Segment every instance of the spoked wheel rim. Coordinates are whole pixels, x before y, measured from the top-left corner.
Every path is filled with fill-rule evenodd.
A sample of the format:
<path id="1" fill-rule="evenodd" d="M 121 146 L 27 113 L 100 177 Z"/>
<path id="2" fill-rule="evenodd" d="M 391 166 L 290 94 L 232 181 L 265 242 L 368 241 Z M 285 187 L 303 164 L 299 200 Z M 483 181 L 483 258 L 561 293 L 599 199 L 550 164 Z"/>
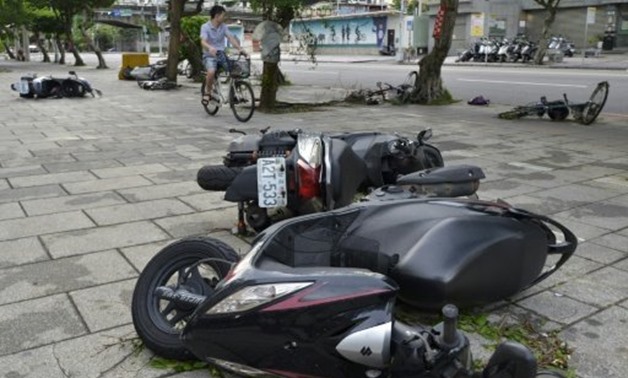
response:
<path id="1" fill-rule="evenodd" d="M 196 260 L 186 260 L 176 262 L 164 269 L 161 274 L 157 275 L 150 286 L 154 289 L 150 291 L 154 293 L 157 288 L 163 286 L 168 287 L 174 290 L 183 289 L 193 294 L 201 295 L 205 296 L 210 295 L 220 279 L 221 275 L 215 268 L 208 264 L 195 264 Z M 147 300 L 148 314 L 155 325 L 164 332 L 180 334 L 196 307 L 188 305 L 180 305 L 170 300 L 159 298 L 153 294 Z"/>
<path id="2" fill-rule="evenodd" d="M 229 98 L 231 107 L 235 117 L 242 122 L 247 122 L 253 115 L 255 108 L 255 100 L 253 90 L 248 82 L 237 80 L 230 89 Z"/>
<path id="3" fill-rule="evenodd" d="M 601 112 L 604 106 L 607 99 L 608 95 L 609 86 L 607 82 L 603 82 L 598 84 L 598 85 L 592 94 L 583 111 L 582 120 L 582 124 L 588 125 L 595 121 L 595 120 Z"/>
<path id="4" fill-rule="evenodd" d="M 219 106 L 213 99 L 206 104 L 202 102 L 201 103 L 203 107 L 208 115 L 214 115 L 218 112 L 219 108 Z M 204 82 L 201 87 L 201 99 L 205 99 L 206 90 L 206 86 Z"/>

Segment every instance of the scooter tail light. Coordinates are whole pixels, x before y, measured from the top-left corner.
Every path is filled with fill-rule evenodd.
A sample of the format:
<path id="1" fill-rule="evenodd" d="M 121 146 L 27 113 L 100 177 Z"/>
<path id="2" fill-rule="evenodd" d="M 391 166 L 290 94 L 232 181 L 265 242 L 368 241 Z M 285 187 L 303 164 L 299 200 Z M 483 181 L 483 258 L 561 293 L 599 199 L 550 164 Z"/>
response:
<path id="1" fill-rule="evenodd" d="M 298 189 L 299 197 L 303 199 L 308 199 L 320 197 L 321 193 L 320 181 L 321 171 L 321 164 L 314 167 L 311 166 L 303 160 L 300 159 L 297 164 L 298 165 L 297 169 L 298 173 L 299 181 Z"/>
<path id="2" fill-rule="evenodd" d="M 207 310 L 206 314 L 212 315 L 219 314 L 235 313 L 249 310 L 265 304 L 303 289 L 313 284 L 313 282 L 291 282 L 287 283 L 278 283 L 258 285 L 245 287 L 225 298 L 221 301 Z"/>

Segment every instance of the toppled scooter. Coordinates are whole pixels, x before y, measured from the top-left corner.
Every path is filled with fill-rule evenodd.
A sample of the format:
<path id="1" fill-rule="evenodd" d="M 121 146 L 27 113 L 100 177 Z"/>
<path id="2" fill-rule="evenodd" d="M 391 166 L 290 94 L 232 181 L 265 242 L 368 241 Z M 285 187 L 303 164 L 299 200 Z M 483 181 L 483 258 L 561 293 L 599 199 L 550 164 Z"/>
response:
<path id="1" fill-rule="evenodd" d="M 432 328 L 406 325 L 392 317 L 396 298 L 421 308 L 436 310 L 447 302 L 464 307 L 502 300 L 545 279 L 563 265 L 575 251 L 577 240 L 569 230 L 554 220 L 497 202 L 454 199 L 399 199 L 384 196 L 383 200 L 370 200 L 325 213 L 313 214 L 287 220 L 269 227 L 255 240 L 249 253 L 240 262 L 234 250 L 220 241 L 209 238 L 192 238 L 175 242 L 156 254 L 141 273 L 133 295 L 132 311 L 135 328 L 147 347 L 163 357 L 182 359 L 195 357 L 240 374 L 253 375 L 340 377 L 496 377 L 529 378 L 538 376 L 535 360 L 530 351 L 519 344 L 507 342 L 499 347 L 482 373 L 472 370 L 468 339 L 455 326 L 456 310 L 450 306 L 445 307 L 445 322 Z M 544 268 L 553 255 L 558 259 L 551 268 Z"/>
<path id="2" fill-rule="evenodd" d="M 11 89 L 18 92 L 21 98 L 42 98 L 53 97 L 57 98 L 68 97 L 84 97 L 87 93 L 94 97 L 103 95 L 100 90 L 93 88 L 89 82 L 85 78 L 79 77 L 75 71 L 69 71 L 69 77 L 61 78 L 50 76 L 43 76 L 39 77 L 35 74 L 23 75 L 18 83 L 11 84 Z"/>

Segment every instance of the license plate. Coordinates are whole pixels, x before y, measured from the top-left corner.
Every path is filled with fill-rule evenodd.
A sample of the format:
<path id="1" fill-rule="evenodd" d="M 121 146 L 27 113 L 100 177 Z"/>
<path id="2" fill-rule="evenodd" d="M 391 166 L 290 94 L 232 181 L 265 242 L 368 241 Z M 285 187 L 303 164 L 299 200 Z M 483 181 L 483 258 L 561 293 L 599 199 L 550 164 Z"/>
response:
<path id="1" fill-rule="evenodd" d="M 260 207 L 265 208 L 270 208 L 286 206 L 287 202 L 286 173 L 285 158 L 281 157 L 274 157 L 270 158 L 258 158 L 257 163 L 258 202 Z"/>
<path id="2" fill-rule="evenodd" d="M 21 94 L 28 94 L 30 91 L 29 86 L 29 82 L 26 80 L 21 80 L 19 84 L 19 90 Z"/>

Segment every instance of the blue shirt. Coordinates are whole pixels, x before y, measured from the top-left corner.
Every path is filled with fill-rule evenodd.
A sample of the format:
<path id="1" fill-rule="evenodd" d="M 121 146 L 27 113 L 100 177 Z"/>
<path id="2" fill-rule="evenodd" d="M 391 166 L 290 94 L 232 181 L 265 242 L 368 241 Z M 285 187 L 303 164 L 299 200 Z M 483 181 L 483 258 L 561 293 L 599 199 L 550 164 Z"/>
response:
<path id="1" fill-rule="evenodd" d="M 202 25 L 200 33 L 200 38 L 205 41 L 218 50 L 224 51 L 226 43 L 225 39 L 228 36 L 232 36 L 232 33 L 229 31 L 227 25 L 223 23 L 216 27 L 209 21 Z M 203 47 L 203 57 L 211 56 L 207 50 Z"/>

